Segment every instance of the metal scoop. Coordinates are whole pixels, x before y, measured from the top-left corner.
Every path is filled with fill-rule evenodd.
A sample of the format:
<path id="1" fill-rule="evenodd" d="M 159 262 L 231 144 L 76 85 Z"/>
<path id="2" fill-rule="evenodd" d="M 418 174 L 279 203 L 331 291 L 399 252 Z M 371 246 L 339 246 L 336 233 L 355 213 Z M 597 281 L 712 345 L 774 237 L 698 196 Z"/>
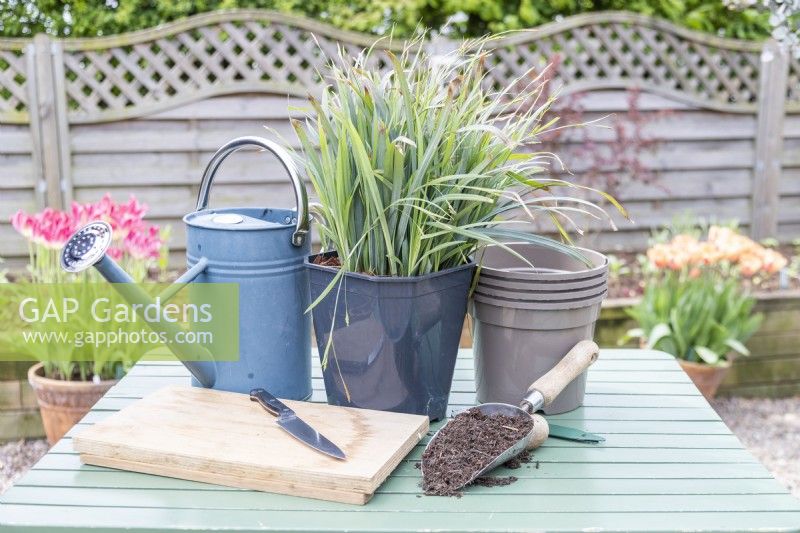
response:
<path id="1" fill-rule="evenodd" d="M 541 415 L 535 414 L 538 410 L 549 405 L 567 385 L 588 368 L 598 358 L 599 348 L 595 343 L 589 340 L 584 340 L 575 345 L 556 366 L 534 382 L 529 388 L 519 407 L 502 403 L 487 403 L 474 407 L 487 416 L 500 414 L 515 417 L 530 417 L 533 421 L 533 426 L 529 433 L 500 454 L 484 468 L 470 476 L 462 485 L 452 489 L 457 490 L 515 457 L 524 451 L 534 449 L 540 445 L 547 439 L 549 432 L 548 422 Z M 439 432 L 448 425 L 444 425 L 432 438 L 428 446 L 435 440 Z"/>

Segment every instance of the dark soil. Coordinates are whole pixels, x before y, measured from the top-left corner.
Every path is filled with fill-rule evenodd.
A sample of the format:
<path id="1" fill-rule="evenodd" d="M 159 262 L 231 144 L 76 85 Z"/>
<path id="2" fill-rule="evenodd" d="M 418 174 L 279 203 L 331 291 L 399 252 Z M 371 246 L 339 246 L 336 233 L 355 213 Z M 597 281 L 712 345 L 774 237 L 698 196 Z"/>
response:
<path id="1" fill-rule="evenodd" d="M 517 456 L 508 461 L 504 465 L 505 467 L 511 469 L 517 469 L 521 467 L 523 463 L 529 463 L 531 460 L 530 453 L 527 449 Z"/>
<path id="2" fill-rule="evenodd" d="M 487 487 L 502 486 L 509 485 L 519 480 L 514 476 L 496 477 L 484 476 L 476 479 L 470 484 Z M 515 457 L 504 463 L 503 467 L 510 469 L 519 469 L 524 464 L 531 463 L 531 456 L 529 451 L 525 450 Z M 538 461 L 536 467 L 538 469 Z"/>
<path id="3" fill-rule="evenodd" d="M 313 262 L 314 264 L 322 266 L 337 267 L 341 267 L 341 262 L 337 256 L 328 256 L 318 255 L 314 257 Z"/>
<path id="4" fill-rule="evenodd" d="M 475 407 L 456 416 L 441 430 L 435 436 L 422 455 L 423 483 L 423 491 L 429 495 L 458 495 L 458 490 L 476 473 L 488 465 L 499 455 L 529 433 L 533 426 L 533 421 L 527 417 L 511 417 L 503 415 L 486 416 Z M 506 485 L 517 480 L 512 476 L 508 478 L 482 478 L 481 485 L 486 486 Z"/>

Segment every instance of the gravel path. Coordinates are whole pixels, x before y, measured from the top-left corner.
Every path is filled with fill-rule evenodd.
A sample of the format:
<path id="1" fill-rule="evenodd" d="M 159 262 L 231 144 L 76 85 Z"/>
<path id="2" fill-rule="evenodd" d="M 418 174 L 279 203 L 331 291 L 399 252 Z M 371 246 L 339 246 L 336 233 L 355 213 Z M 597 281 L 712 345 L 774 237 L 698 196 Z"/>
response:
<path id="1" fill-rule="evenodd" d="M 790 398 L 778 399 L 761 399 L 723 398 L 714 400 L 713 406 L 724 421 L 743 443 L 773 474 L 780 482 L 790 490 L 795 497 L 800 498 L 800 396 Z"/>
<path id="2" fill-rule="evenodd" d="M 796 497 L 800 498 L 800 396 L 782 399 L 759 399 L 723 398 L 712 401 L 713 406 L 726 423 L 742 442 Z M 22 440 L 0 446 L 0 494 L 10 486 L 48 450 L 47 443 L 43 440 Z"/>
<path id="3" fill-rule="evenodd" d="M 46 440 L 20 440 L 0 446 L 0 495 L 8 488 L 44 455 L 48 451 L 48 446 Z"/>

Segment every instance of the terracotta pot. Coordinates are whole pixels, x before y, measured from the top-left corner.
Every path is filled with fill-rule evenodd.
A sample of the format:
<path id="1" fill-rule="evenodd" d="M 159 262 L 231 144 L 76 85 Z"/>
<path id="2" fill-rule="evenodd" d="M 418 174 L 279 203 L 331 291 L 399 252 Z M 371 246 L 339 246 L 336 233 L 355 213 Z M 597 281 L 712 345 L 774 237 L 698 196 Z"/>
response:
<path id="1" fill-rule="evenodd" d="M 731 367 L 731 361 L 726 361 L 720 365 L 710 365 L 691 362 L 678 359 L 679 364 L 706 399 L 713 399 L 718 389 Z"/>
<path id="2" fill-rule="evenodd" d="M 53 445 L 90 411 L 92 407 L 118 380 L 101 381 L 100 383 L 56 380 L 44 377 L 44 370 L 43 363 L 37 363 L 28 370 L 28 380 L 35 392 L 40 410 L 45 431 L 49 444 Z"/>

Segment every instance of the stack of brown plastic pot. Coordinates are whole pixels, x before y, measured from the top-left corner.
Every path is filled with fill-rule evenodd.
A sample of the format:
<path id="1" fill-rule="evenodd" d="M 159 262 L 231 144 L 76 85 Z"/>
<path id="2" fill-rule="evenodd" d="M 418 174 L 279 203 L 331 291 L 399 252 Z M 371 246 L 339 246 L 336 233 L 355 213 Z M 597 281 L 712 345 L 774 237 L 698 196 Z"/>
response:
<path id="1" fill-rule="evenodd" d="M 480 274 L 470 307 L 472 319 L 477 399 L 479 403 L 496 402 L 516 404 L 524 395 L 529 385 L 553 367 L 579 340 L 592 339 L 601 304 L 607 293 L 608 261 L 604 255 L 588 249 L 576 249 L 589 264 L 558 251 L 532 244 L 515 243 L 506 245 L 525 259 L 520 258 L 500 246 L 490 246 L 478 254 Z M 570 384 L 544 412 L 548 414 L 562 413 L 582 406 L 587 377 L 584 373 Z"/>

